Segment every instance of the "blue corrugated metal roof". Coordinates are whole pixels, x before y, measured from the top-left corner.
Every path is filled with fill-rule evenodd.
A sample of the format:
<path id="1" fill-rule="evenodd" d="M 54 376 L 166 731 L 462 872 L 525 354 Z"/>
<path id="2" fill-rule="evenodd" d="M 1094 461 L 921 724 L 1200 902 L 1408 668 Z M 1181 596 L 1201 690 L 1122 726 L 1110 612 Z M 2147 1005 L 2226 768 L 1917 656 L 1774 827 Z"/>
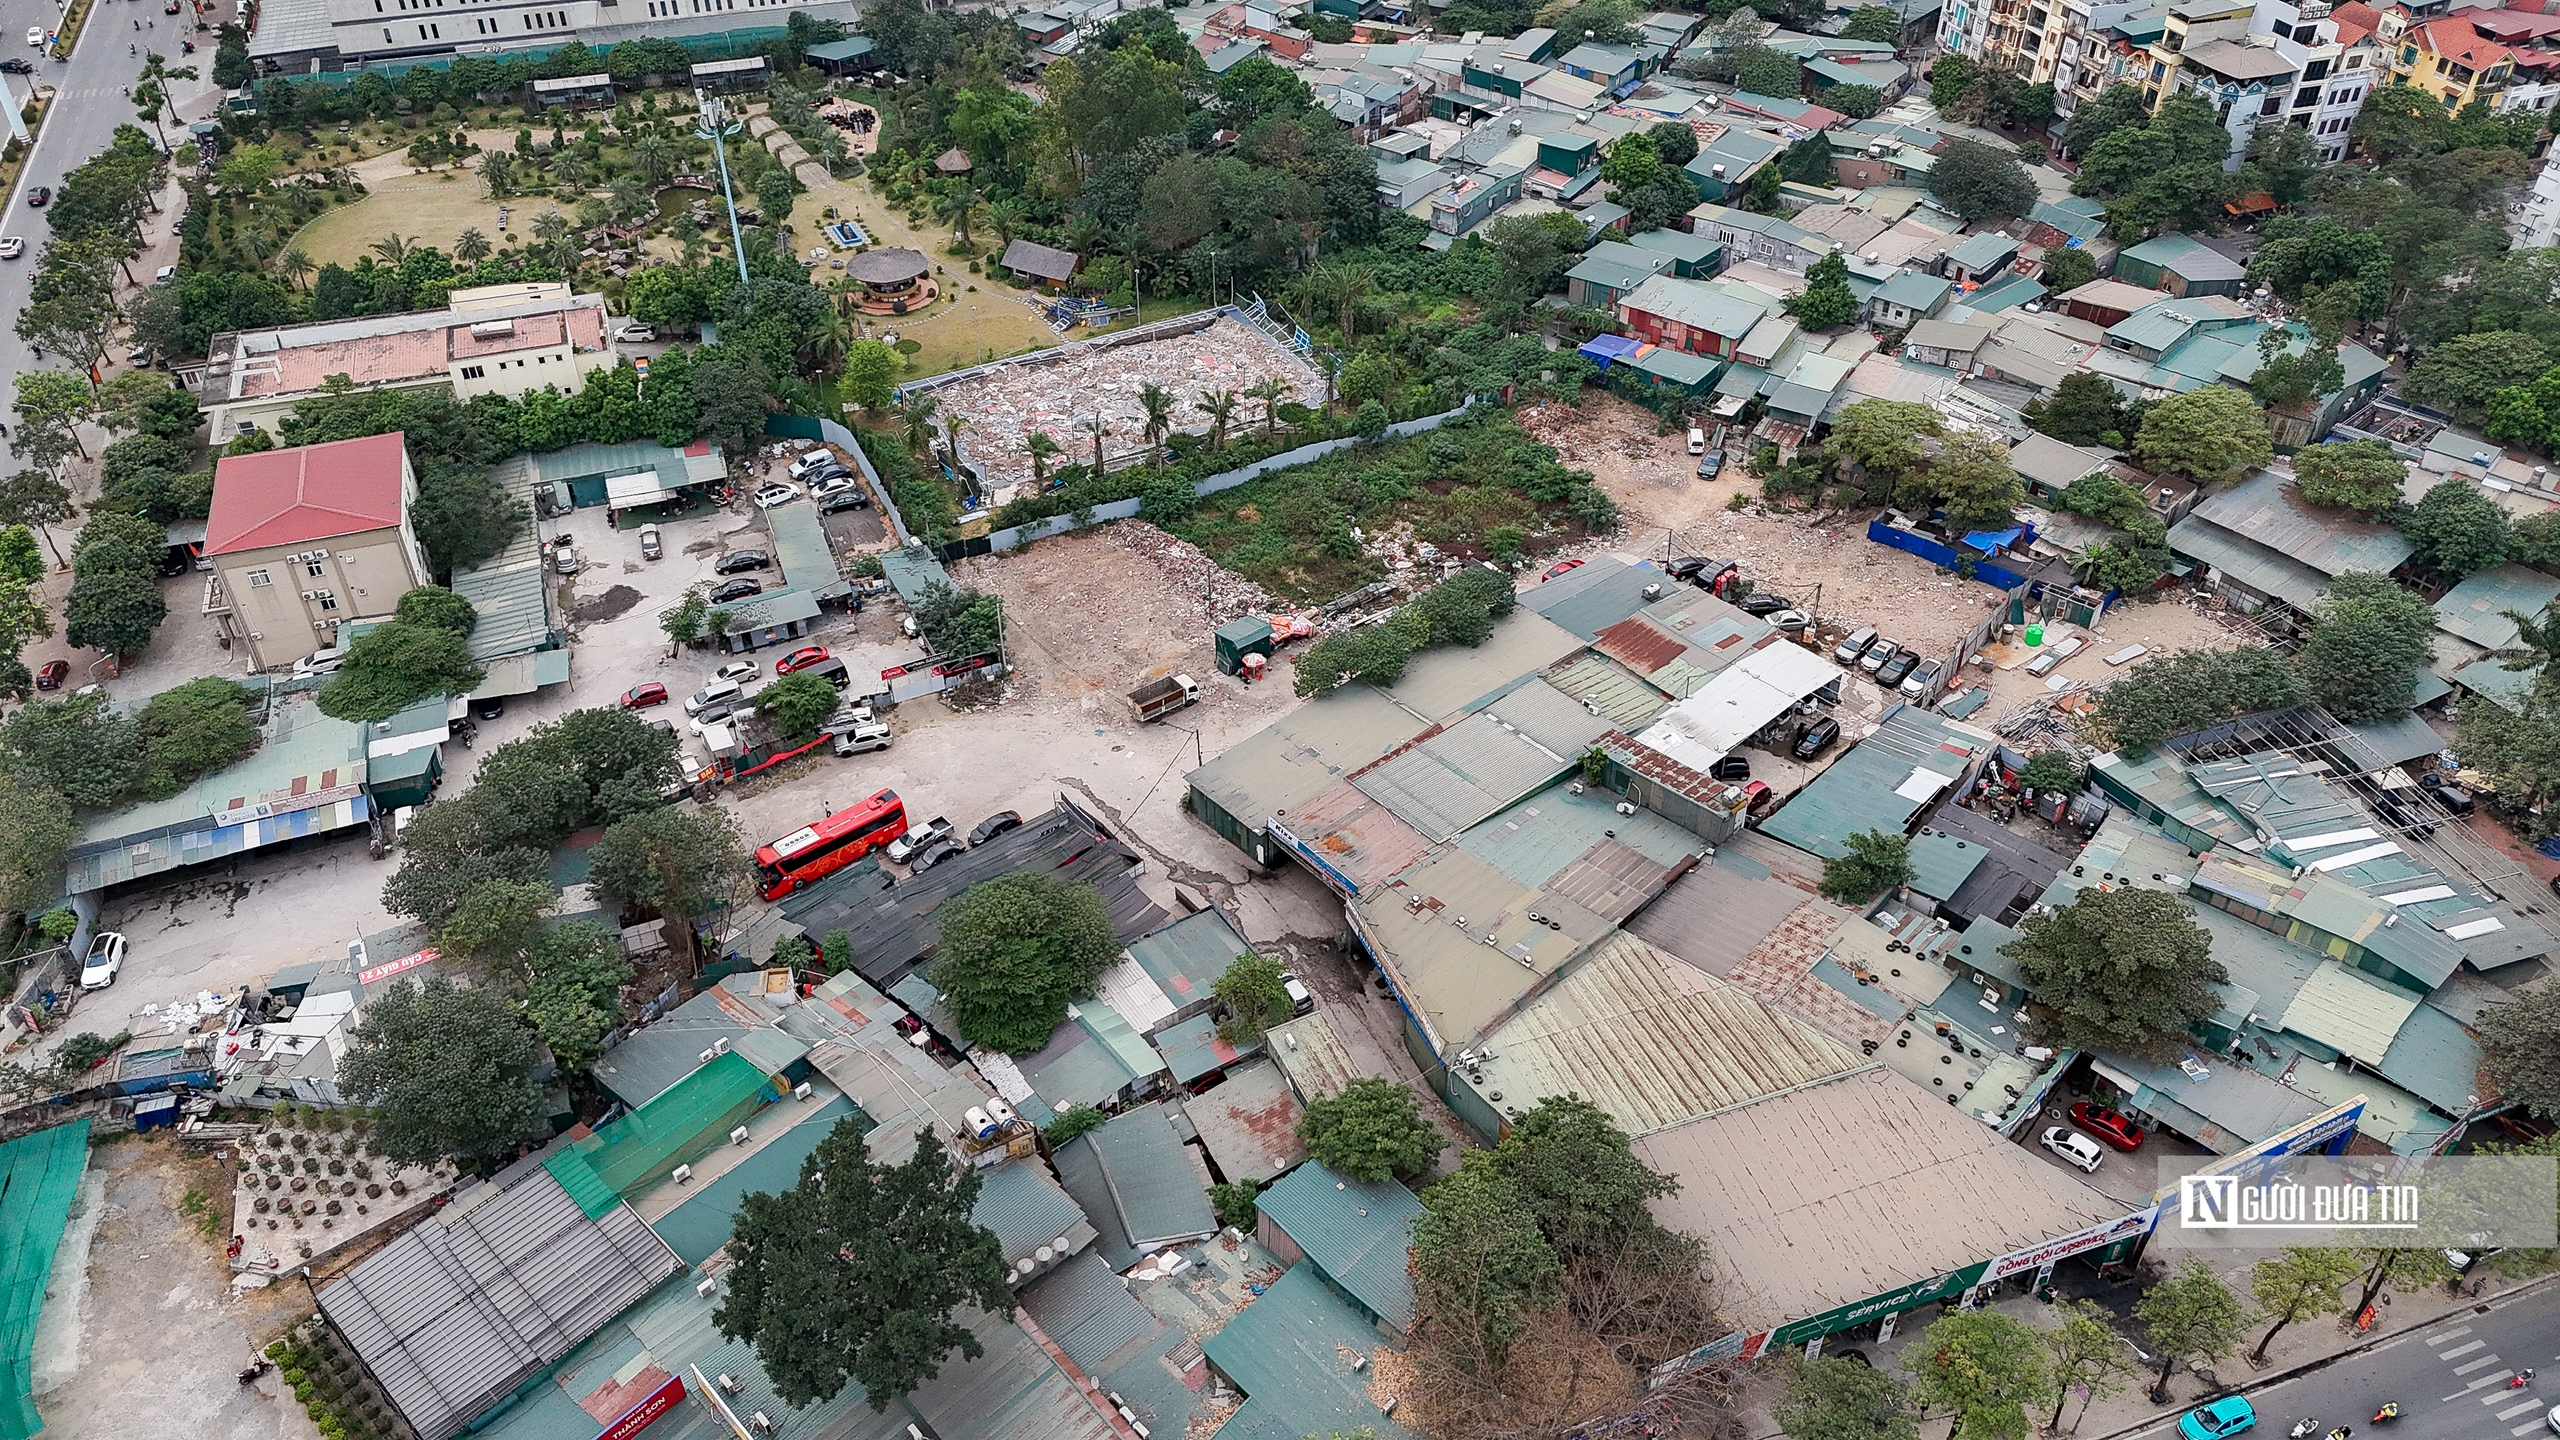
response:
<path id="1" fill-rule="evenodd" d="M 1376 1329 L 1306 1265 L 1289 1270 L 1269 1291 L 1202 1344 L 1210 1362 L 1248 1397 L 1219 1430 L 1225 1440 L 1295 1440 L 1371 1427 L 1382 1440 L 1411 1440 L 1411 1434 L 1382 1413 L 1368 1394 L 1369 1369 L 1350 1366 L 1353 1356 L 1365 1361 L 1381 1347 Z"/>
<path id="2" fill-rule="evenodd" d="M 1155 1047 L 1176 1084 L 1186 1086 L 1240 1059 L 1240 1053 L 1217 1034 L 1217 1021 L 1210 1015 L 1202 1014 L 1166 1028 L 1157 1034 Z"/>
<path id="3" fill-rule="evenodd" d="M 1412 1282 L 1405 1266 L 1412 1228 L 1426 1209 L 1410 1191 L 1394 1181 L 1364 1182 L 1334 1172 L 1320 1162 L 1311 1161 L 1278 1180 L 1256 1200 L 1256 1209 L 1286 1234 L 1321 1272 L 1365 1308 L 1402 1331 L 1412 1324 Z"/>

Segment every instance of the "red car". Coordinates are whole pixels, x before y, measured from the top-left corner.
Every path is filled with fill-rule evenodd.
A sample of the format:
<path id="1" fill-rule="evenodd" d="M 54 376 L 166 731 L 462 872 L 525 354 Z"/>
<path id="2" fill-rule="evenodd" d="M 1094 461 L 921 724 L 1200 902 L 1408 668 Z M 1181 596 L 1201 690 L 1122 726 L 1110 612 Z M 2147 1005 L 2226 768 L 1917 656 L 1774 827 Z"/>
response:
<path id="1" fill-rule="evenodd" d="M 638 709 L 666 703 L 669 698 L 669 693 L 663 684 L 652 682 L 632 687 L 623 694 L 620 701 L 622 707 L 628 709 Z"/>
<path id="2" fill-rule="evenodd" d="M 68 660 L 56 659 L 39 668 L 34 678 L 38 690 L 59 690 L 66 681 L 70 672 Z"/>
<path id="3" fill-rule="evenodd" d="M 2143 1134 L 2130 1120 L 2118 1112 L 2086 1102 L 2077 1102 L 2070 1107 L 2070 1119 L 2079 1127 L 2116 1150 L 2130 1152 L 2140 1147 Z"/>
<path id="4" fill-rule="evenodd" d="M 1582 566 L 1586 561 L 1578 558 L 1561 561 L 1548 569 L 1542 577 L 1542 581 L 1554 579 Z"/>
<path id="5" fill-rule="evenodd" d="M 775 675 L 782 676 L 821 663 L 831 658 L 829 650 L 822 646 L 807 646 L 794 651 L 775 664 Z"/>

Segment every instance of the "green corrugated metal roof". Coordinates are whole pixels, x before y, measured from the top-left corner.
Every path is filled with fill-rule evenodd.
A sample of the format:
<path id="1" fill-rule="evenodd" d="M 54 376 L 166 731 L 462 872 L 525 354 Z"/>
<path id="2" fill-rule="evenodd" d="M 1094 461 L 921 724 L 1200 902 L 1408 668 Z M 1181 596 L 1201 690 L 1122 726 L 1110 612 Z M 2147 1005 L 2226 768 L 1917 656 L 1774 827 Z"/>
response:
<path id="1" fill-rule="evenodd" d="M 1412 1228 L 1426 1209 L 1410 1190 L 1393 1181 L 1365 1182 L 1335 1173 L 1319 1161 L 1310 1161 L 1274 1183 L 1257 1198 L 1255 1208 L 1290 1237 L 1312 1265 L 1361 1305 L 1403 1331 L 1413 1320 L 1412 1286 L 1406 1263 Z"/>
<path id="2" fill-rule="evenodd" d="M 789 586 L 819 595 L 844 584 L 833 557 L 820 517 L 813 505 L 798 503 L 779 506 L 764 512 L 774 542 L 774 558 Z"/>
<path id="3" fill-rule="evenodd" d="M 700 1067 L 660 1095 L 575 1145 L 600 1181 L 619 1194 L 635 1190 L 697 1146 L 722 1140 L 731 1116 L 751 1112 L 772 1081 L 750 1058 L 733 1050 Z"/>
<path id="4" fill-rule="evenodd" d="M 2503 612 L 2511 610 L 2534 619 L 2560 594 L 2560 579 L 2511 562 L 2473 574 L 2448 591 L 2434 606 L 2438 628 L 2486 649 L 2498 649 L 2513 643 L 2518 630 Z"/>
<path id="5" fill-rule="evenodd" d="M 1090 1146 L 1130 1242 L 1140 1248 L 1212 1235 L 1218 1228 L 1206 1194 L 1163 1105 L 1147 1104 L 1127 1111 L 1073 1143 Z"/>
<path id="6" fill-rule="evenodd" d="M 1179 1009 L 1206 998 L 1215 981 L 1237 957 L 1251 953 L 1252 947 L 1220 911 L 1204 910 L 1177 920 L 1128 945 L 1129 955 Z"/>
<path id="7" fill-rule="evenodd" d="M 2378 1067 L 2383 1077 L 2450 1113 L 2463 1114 L 2484 1090 L 2479 1078 L 2481 1051 L 2478 1041 L 2451 1016 L 2422 1003 L 2403 1022 Z"/>
<path id="8" fill-rule="evenodd" d="M 1929 831 L 1914 839 L 1908 852 L 1913 877 L 1909 887 L 1918 894 L 1939 900 L 1949 899 L 1990 853 L 1983 845 L 1936 831 Z"/>
<path id="9" fill-rule="evenodd" d="M 1669 697 L 1609 657 L 1587 652 L 1549 672 L 1549 683 L 1567 696 L 1594 706 L 1619 730 L 1631 734 L 1648 724 L 1670 705 Z"/>
<path id="10" fill-rule="evenodd" d="M 1218 1035 L 1216 1019 L 1204 1014 L 1165 1028 L 1157 1033 L 1154 1048 L 1161 1057 L 1160 1066 L 1170 1071 L 1174 1083 L 1186 1086 L 1241 1059 L 1241 1053 Z"/>
<path id="11" fill-rule="evenodd" d="M 551 629 L 541 543 L 529 524 L 506 549 L 483 565 L 454 571 L 452 589 L 472 604 L 477 619 L 468 640 L 472 658 L 479 661 L 532 649 L 548 641 Z"/>
<path id="12" fill-rule="evenodd" d="M 911 606 L 918 603 L 927 587 L 934 584 L 950 585 L 951 581 L 947 573 L 930 552 L 914 547 L 903 547 L 883 552 L 879 556 L 884 575 L 903 602 Z"/>
<path id="13" fill-rule="evenodd" d="M 996 1235 L 1008 1259 L 1024 1255 L 1067 1234 L 1086 1219 L 1081 1209 L 1050 1179 L 1044 1167 L 1029 1163 L 1004 1166 L 985 1174 L 971 1219 Z"/>
<path id="14" fill-rule="evenodd" d="M 1310 1266 L 1294 1267 L 1202 1344 L 1209 1361 L 1248 1397 L 1219 1429 L 1224 1440 L 1293 1440 L 1373 1429 L 1381 1440 L 1412 1440 L 1411 1434 L 1382 1413 L 1370 1395 L 1368 1360 L 1382 1345 L 1376 1330 L 1351 1304 L 1329 1288 Z M 1359 1370 L 1348 1362 L 1355 1356 L 1365 1362 Z"/>
<path id="15" fill-rule="evenodd" d="M 2281 1023 L 2285 1029 L 2331 1047 L 2370 1065 L 2380 1066 L 2402 1025 L 2419 1005 L 2419 997 L 2365 977 L 2333 959 L 2322 963 L 2290 1000 Z"/>
<path id="16" fill-rule="evenodd" d="M 86 1163 L 90 1122 L 84 1117 L 0 1145 L 0 1190 L 8 1199 L 0 1208 L 0 1303 L 0 1440 L 27 1440 L 45 1427 L 33 1401 L 32 1350 L 52 1266 Z"/>
<path id="17" fill-rule="evenodd" d="M 1614 832 L 1614 840 L 1669 870 L 1700 851 L 1703 845 L 1696 835 L 1642 808 L 1630 817 L 1616 813 L 1614 795 L 1596 789 L 1575 796 L 1568 782 L 1558 782 L 1477 823 L 1455 838 L 1457 845 L 1510 879 L 1527 886 L 1541 887 Z"/>

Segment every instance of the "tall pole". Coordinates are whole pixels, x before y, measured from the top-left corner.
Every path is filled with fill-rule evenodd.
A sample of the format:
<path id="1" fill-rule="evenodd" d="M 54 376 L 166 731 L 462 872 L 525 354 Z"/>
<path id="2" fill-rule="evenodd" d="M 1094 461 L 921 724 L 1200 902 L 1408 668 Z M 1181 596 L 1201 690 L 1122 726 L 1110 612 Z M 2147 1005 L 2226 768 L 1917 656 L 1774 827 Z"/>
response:
<path id="1" fill-rule="evenodd" d="M 698 87 L 695 94 L 703 117 L 697 128 L 697 135 L 710 140 L 713 144 L 733 241 L 733 250 L 742 287 L 750 282 L 729 168 L 726 163 L 723 135 L 731 128 L 723 101 L 704 95 Z"/>

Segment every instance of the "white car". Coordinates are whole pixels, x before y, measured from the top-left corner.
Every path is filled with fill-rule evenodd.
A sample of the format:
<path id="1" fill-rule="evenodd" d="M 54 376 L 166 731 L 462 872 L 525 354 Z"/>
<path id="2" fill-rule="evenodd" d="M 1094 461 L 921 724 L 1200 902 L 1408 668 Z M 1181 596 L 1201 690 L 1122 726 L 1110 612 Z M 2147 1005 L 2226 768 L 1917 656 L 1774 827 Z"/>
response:
<path id="1" fill-rule="evenodd" d="M 861 482 L 857 477 L 847 474 L 822 481 L 813 486 L 809 493 L 812 500 L 823 501 L 861 488 Z"/>
<path id="2" fill-rule="evenodd" d="M 84 991 L 107 988 L 115 982 L 128 946 L 127 938 L 119 932 L 102 932 L 95 936 L 81 975 L 81 986 Z"/>
<path id="3" fill-rule="evenodd" d="M 742 660 L 724 664 L 715 671 L 715 678 L 724 681 L 740 682 L 760 676 L 761 668 L 757 662 Z"/>
<path id="4" fill-rule="evenodd" d="M 769 509 L 799 498 L 802 493 L 798 486 L 781 482 L 775 482 L 758 489 L 751 498 L 759 508 Z"/>
<path id="5" fill-rule="evenodd" d="M 2082 1171 L 2094 1173 L 2099 1167 L 2104 1153 L 2097 1141 L 2075 1129 L 2057 1126 L 2045 1129 L 2039 1138 L 2042 1146 Z"/>
<path id="6" fill-rule="evenodd" d="M 753 705 L 743 697 L 736 700 L 707 707 L 689 721 L 689 730 L 698 737 L 711 727 L 730 723 L 735 717 L 752 711 Z"/>
<path id="7" fill-rule="evenodd" d="M 26 244 L 22 237 L 0 237 L 0 260 L 20 258 L 23 254 Z"/>
<path id="8" fill-rule="evenodd" d="M 553 550 L 553 564 L 556 572 L 563 576 L 578 574 L 581 568 L 581 562 L 573 546 L 569 545 L 561 545 Z"/>
<path id="9" fill-rule="evenodd" d="M 831 449 L 820 448 L 804 452 L 793 461 L 788 472 L 791 478 L 796 480 L 821 469 L 840 465 L 840 460 Z"/>
<path id="10" fill-rule="evenodd" d="M 1290 1000 L 1294 1014 L 1301 1015 L 1309 1013 L 1315 1006 L 1314 996 L 1293 972 L 1284 970 L 1280 976 L 1284 989 Z"/>
<path id="11" fill-rule="evenodd" d="M 656 337 L 653 327 L 644 323 L 633 323 L 621 327 L 614 332 L 614 340 L 618 343 L 650 343 L 655 341 Z"/>
<path id="12" fill-rule="evenodd" d="M 41 26 L 31 26 L 27 32 L 27 43 L 32 47 L 43 47 L 46 42 L 46 29 Z"/>

